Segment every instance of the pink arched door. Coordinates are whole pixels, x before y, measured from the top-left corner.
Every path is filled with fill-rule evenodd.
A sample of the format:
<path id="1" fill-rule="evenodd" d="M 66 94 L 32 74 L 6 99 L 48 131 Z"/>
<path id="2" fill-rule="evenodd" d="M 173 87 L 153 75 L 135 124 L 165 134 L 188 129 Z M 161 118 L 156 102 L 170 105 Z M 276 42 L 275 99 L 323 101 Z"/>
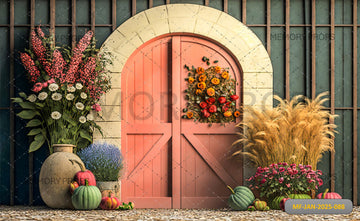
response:
<path id="1" fill-rule="evenodd" d="M 236 138 L 235 123 L 227 124 L 226 127 L 216 124 L 210 127 L 206 124 L 195 123 L 191 120 L 181 118 L 182 110 L 187 105 L 184 96 L 184 91 L 187 87 L 185 79 L 188 72 L 183 65 L 206 66 L 202 60 L 203 56 L 219 61 L 218 65 L 231 68 L 229 71 L 239 84 L 237 88 L 237 94 L 241 95 L 241 72 L 239 66 L 228 52 L 216 44 L 201 37 L 172 35 L 158 38 L 146 43 L 140 48 L 134 52 L 127 62 L 122 72 L 122 149 L 127 165 L 127 172 L 122 182 L 122 201 L 133 201 L 137 208 L 217 208 L 226 207 L 229 194 L 226 185 L 242 185 L 242 163 L 230 158 L 231 145 Z M 236 105 L 241 105 L 241 98 Z"/>

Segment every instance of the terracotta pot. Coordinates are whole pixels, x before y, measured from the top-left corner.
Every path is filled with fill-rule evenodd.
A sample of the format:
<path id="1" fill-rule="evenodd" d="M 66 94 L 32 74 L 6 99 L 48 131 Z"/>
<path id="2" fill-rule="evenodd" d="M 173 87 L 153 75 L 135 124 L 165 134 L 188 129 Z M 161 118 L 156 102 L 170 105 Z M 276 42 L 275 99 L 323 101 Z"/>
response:
<path id="1" fill-rule="evenodd" d="M 70 145 L 66 146 L 61 144 L 60 148 L 54 144 L 54 153 L 49 156 L 44 162 L 41 168 L 39 180 L 39 184 L 40 194 L 42 198 L 46 205 L 52 208 L 65 209 L 70 209 L 74 208 L 71 201 L 71 196 L 69 188 L 69 185 L 78 171 L 80 171 L 80 166 L 77 164 L 73 164 L 70 159 L 76 160 L 82 163 L 81 159 L 76 155 L 72 153 L 72 149 L 75 145 Z M 65 151 L 67 152 L 60 152 Z"/>
<path id="2" fill-rule="evenodd" d="M 120 200 L 121 199 L 120 182 L 118 181 L 97 181 L 96 185 L 97 185 L 98 189 L 99 188 L 103 198 L 109 196 L 109 193 L 111 193 Z"/>

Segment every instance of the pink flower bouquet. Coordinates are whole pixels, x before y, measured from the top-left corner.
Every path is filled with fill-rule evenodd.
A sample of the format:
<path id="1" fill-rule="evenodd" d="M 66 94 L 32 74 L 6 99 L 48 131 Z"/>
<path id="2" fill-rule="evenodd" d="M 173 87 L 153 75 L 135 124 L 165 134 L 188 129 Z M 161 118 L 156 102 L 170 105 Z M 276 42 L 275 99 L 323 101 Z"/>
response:
<path id="1" fill-rule="evenodd" d="M 31 86 L 32 94 L 19 93 L 20 97 L 14 98 L 13 101 L 19 104 L 23 109 L 18 116 L 29 121 L 26 126 L 31 128 L 28 135 L 34 137 L 33 141 L 30 145 L 29 152 L 37 150 L 47 141 L 51 153 L 53 144 L 60 144 L 62 143 L 73 144 L 80 148 L 87 146 L 92 140 L 92 135 L 95 128 L 101 130 L 94 120 L 95 116 L 101 109 L 99 102 L 100 97 L 110 89 L 110 81 L 105 68 L 106 62 L 112 62 L 99 54 L 99 49 L 96 49 L 92 31 L 88 31 L 73 49 L 66 47 L 55 47 L 52 37 L 46 37 L 40 27 L 36 30 L 31 32 L 31 48 L 24 53 L 19 54 L 21 61 L 26 70 Z"/>

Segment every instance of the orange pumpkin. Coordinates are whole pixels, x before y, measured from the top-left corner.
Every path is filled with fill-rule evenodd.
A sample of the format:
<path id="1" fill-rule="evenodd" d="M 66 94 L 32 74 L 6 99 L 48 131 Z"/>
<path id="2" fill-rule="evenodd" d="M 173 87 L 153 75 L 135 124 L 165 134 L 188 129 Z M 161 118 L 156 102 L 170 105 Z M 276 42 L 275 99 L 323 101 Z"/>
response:
<path id="1" fill-rule="evenodd" d="M 116 197 L 114 197 L 110 192 L 108 197 L 103 197 L 100 204 L 100 208 L 104 210 L 113 210 L 119 207 L 120 205 L 120 200 Z"/>

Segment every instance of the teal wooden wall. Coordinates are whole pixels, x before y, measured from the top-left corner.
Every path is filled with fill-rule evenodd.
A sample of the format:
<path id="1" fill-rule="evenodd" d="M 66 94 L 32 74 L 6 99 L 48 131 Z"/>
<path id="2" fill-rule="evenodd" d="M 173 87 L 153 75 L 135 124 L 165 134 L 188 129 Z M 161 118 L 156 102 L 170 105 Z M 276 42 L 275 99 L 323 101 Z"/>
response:
<path id="1" fill-rule="evenodd" d="M 183 3 L 189 3 L 205 5 L 221 10 L 227 11 L 230 15 L 247 24 L 261 40 L 270 53 L 274 69 L 274 94 L 286 97 L 301 94 L 311 97 L 315 94 L 325 91 L 332 91 L 333 106 L 329 101 L 326 106 L 340 116 L 334 121 L 338 126 L 339 133 L 336 137 L 336 153 L 333 161 L 330 154 L 326 154 L 318 167 L 324 171 L 324 187 L 330 187 L 331 164 L 334 169 L 335 190 L 347 199 L 353 199 L 353 193 L 360 198 L 359 191 L 353 189 L 353 161 L 354 157 L 353 150 L 354 141 L 358 143 L 353 137 L 355 132 L 359 138 L 360 133 L 354 125 L 354 121 L 360 126 L 360 118 L 354 118 L 354 114 L 360 110 L 360 96 L 357 96 L 360 85 L 360 80 L 357 80 L 357 87 L 353 88 L 354 77 L 359 78 L 353 73 L 359 73 L 359 65 L 355 71 L 354 61 L 358 64 L 360 60 L 359 56 L 354 58 L 354 49 L 359 50 L 360 29 L 353 27 L 354 20 L 360 24 L 360 7 L 353 12 L 353 4 L 360 5 L 360 0 L 335 0 L 333 8 L 330 0 L 315 0 L 316 23 L 312 23 L 312 0 L 247 0 L 170 0 L 170 4 Z M 13 0 L 0 0 L 0 137 L 0 204 L 12 204 L 10 193 L 10 176 L 11 112 L 9 98 L 13 80 L 15 93 L 29 90 L 26 80 L 24 70 L 19 61 L 19 53 L 28 47 L 28 38 L 31 24 L 42 25 L 47 28 L 55 25 L 56 40 L 60 43 L 67 44 L 72 44 L 72 28 L 75 27 L 77 40 L 94 24 L 99 47 L 111 33 L 114 27 L 119 26 L 133 15 L 149 8 L 150 3 L 153 7 L 166 4 L 167 0 L 136 0 L 136 9 L 133 0 L 95 0 L 95 23 L 92 23 L 91 8 L 91 0 L 76 0 L 76 25 L 72 27 L 72 0 L 55 0 L 55 24 L 52 20 L 50 12 L 51 0 L 16 0 L 14 4 L 14 40 L 10 39 L 11 35 L 11 5 Z M 23 121 L 15 117 L 14 132 L 15 148 L 14 187 L 14 204 L 43 204 L 38 191 L 38 177 L 41 165 L 47 155 L 46 147 L 38 151 L 30 159 L 27 151 L 28 143 Z M 11 68 L 11 42 L 14 42 L 14 79 L 10 79 Z M 316 56 L 312 56 L 312 46 L 315 41 L 316 47 Z M 332 8 L 334 9 L 333 23 L 334 33 L 331 32 Z M 116 3 L 116 16 L 112 16 L 113 3 Z M 312 24 L 316 26 L 316 35 L 312 35 Z M 29 174 L 33 173 L 33 187 L 30 183 Z M 35 7 L 35 13 L 30 11 L 33 2 Z M 356 188 L 360 188 L 360 182 L 356 182 Z M 357 48 L 353 46 L 356 40 Z M 360 166 L 359 159 L 356 165 Z M 358 32 L 353 34 L 353 29 Z M 330 43 L 334 38 L 334 44 Z M 290 7 L 285 3 L 289 2 Z M 312 81 L 313 76 L 316 81 Z M 33 164 L 33 168 L 28 167 Z"/>

